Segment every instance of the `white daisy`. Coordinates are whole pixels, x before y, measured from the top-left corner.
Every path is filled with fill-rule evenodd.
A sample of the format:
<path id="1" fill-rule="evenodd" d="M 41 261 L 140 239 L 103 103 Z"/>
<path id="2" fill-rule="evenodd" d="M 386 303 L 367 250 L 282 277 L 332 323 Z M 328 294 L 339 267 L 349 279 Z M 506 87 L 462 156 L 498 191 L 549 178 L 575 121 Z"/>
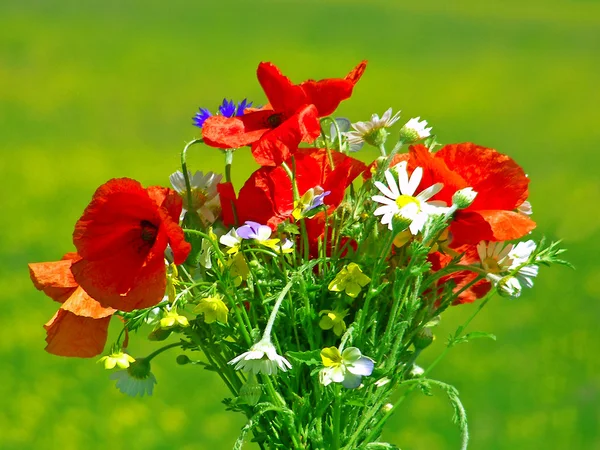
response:
<path id="1" fill-rule="evenodd" d="M 155 377 L 150 368 L 150 364 L 148 360 L 144 358 L 140 358 L 130 365 L 128 369 L 115 372 L 110 375 L 111 379 L 116 380 L 116 386 L 122 393 L 132 397 L 148 395 L 148 396 L 152 395 L 154 386 L 157 382 Z"/>
<path id="2" fill-rule="evenodd" d="M 477 249 L 483 269 L 488 273 L 488 278 L 495 286 L 502 280 L 500 287 L 506 293 L 516 297 L 520 294 L 521 284 L 530 289 L 533 285 L 533 279 L 538 275 L 538 267 L 534 265 L 529 265 L 520 267 L 528 261 L 531 255 L 536 250 L 536 245 L 534 241 L 530 240 L 525 242 L 521 242 L 516 245 L 499 242 L 488 242 L 482 241 L 477 245 Z M 500 274 L 513 272 L 518 269 L 514 276 L 501 278 Z"/>
<path id="3" fill-rule="evenodd" d="M 388 185 L 375 181 L 375 185 L 384 195 L 374 195 L 371 200 L 384 204 L 375 210 L 374 215 L 382 217 L 381 223 L 387 226 L 392 231 L 392 220 L 394 216 L 398 216 L 411 222 L 409 226 L 410 232 L 415 235 L 422 230 L 429 216 L 433 214 L 441 214 L 447 211 L 445 201 L 427 201 L 443 188 L 443 183 L 437 183 L 423 190 L 417 196 L 415 193 L 422 179 L 423 171 L 422 167 L 417 167 L 409 178 L 407 170 L 407 162 L 404 161 L 394 167 L 398 175 L 397 181 L 391 170 L 386 170 L 385 175 Z"/>
<path id="4" fill-rule="evenodd" d="M 384 142 L 387 134 L 384 129 L 390 127 L 400 119 L 400 112 L 398 112 L 392 116 L 392 108 L 390 108 L 379 118 L 378 114 L 373 114 L 370 121 L 364 122 L 359 122 L 352 124 L 352 128 L 356 131 L 352 131 L 345 133 L 349 144 L 352 146 L 361 145 L 366 142 L 372 145 L 378 146 Z"/>
<path id="5" fill-rule="evenodd" d="M 222 176 L 211 172 L 205 174 L 201 171 L 197 171 L 193 176 L 188 170 L 188 175 L 190 179 L 192 202 L 191 209 L 189 203 L 184 175 L 181 171 L 177 171 L 170 176 L 170 180 L 173 187 L 182 197 L 183 201 L 183 209 L 182 216 L 189 209 L 196 210 L 205 224 L 211 224 L 215 222 L 220 213 L 220 203 L 217 185 L 221 182 Z"/>
<path id="6" fill-rule="evenodd" d="M 416 117 L 409 120 L 402 128 L 400 132 L 401 139 L 407 143 L 411 143 L 431 136 L 432 127 L 427 128 L 427 121 L 425 120 L 420 121 L 420 117 Z"/>
<path id="7" fill-rule="evenodd" d="M 285 372 L 292 367 L 288 360 L 277 353 L 276 349 L 268 337 L 264 337 L 260 341 L 253 345 L 250 350 L 232 359 L 228 364 L 235 365 L 235 370 L 243 370 L 254 374 L 263 373 L 269 375 L 276 374 L 278 369 Z"/>

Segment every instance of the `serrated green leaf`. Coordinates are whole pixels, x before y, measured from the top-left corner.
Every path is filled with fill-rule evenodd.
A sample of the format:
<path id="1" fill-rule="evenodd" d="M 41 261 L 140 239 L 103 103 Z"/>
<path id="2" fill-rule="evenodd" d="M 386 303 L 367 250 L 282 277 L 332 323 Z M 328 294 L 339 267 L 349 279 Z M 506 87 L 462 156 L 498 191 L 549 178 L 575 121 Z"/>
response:
<path id="1" fill-rule="evenodd" d="M 311 366 L 321 364 L 320 350 L 315 350 L 313 351 L 300 352 L 290 351 L 285 354 L 294 362 Z"/>

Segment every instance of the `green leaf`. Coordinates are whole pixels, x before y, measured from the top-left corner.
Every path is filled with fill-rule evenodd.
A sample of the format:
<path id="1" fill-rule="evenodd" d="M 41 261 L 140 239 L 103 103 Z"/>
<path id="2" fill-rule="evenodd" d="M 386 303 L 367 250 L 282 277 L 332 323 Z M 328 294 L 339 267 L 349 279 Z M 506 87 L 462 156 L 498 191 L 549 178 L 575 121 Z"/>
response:
<path id="1" fill-rule="evenodd" d="M 286 354 L 292 361 L 301 364 L 305 364 L 309 366 L 319 365 L 322 363 L 320 356 L 320 350 L 315 350 L 311 351 L 301 352 L 288 351 Z"/>
<path id="2" fill-rule="evenodd" d="M 494 334 L 485 332 L 481 332 L 473 331 L 475 332 L 470 332 L 468 333 L 464 336 L 457 338 L 454 340 L 452 345 L 464 343 L 466 343 L 473 339 L 479 339 L 486 338 L 491 339 L 495 341 L 496 340 L 496 336 Z"/>
<path id="3" fill-rule="evenodd" d="M 374 443 L 370 443 L 366 445 L 365 449 L 370 450 L 400 450 L 400 448 L 392 444 L 383 442 L 376 442 Z"/>

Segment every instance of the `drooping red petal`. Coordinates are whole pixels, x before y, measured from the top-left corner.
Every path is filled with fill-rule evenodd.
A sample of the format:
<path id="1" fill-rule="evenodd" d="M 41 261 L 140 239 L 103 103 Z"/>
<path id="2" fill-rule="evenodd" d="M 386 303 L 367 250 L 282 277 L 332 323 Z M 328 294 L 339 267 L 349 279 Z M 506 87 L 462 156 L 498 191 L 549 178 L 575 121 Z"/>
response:
<path id="1" fill-rule="evenodd" d="M 311 102 L 307 101 L 306 95 L 303 89 L 299 86 L 292 83 L 288 77 L 284 76 L 278 68 L 273 64 L 269 62 L 261 62 L 258 67 L 257 72 L 258 79 L 271 105 L 275 111 L 289 116 L 295 113 L 301 107 Z"/>
<path id="2" fill-rule="evenodd" d="M 337 78 L 320 80 L 320 81 L 309 80 L 299 84 L 306 96 L 306 103 L 310 103 L 315 105 L 317 109 L 319 117 L 327 116 L 332 114 L 343 100 L 348 99 L 351 95 L 354 87 L 361 77 L 365 70 L 367 62 L 362 60 L 344 79 Z"/>
<path id="3" fill-rule="evenodd" d="M 36 288 L 43 291 L 50 298 L 61 303 L 65 302 L 78 286 L 70 270 L 72 264 L 72 260 L 64 260 L 60 261 L 39 263 L 29 263 L 30 277 Z"/>
<path id="4" fill-rule="evenodd" d="M 93 357 L 98 355 L 103 352 L 107 337 L 110 317 L 106 317 L 98 319 L 80 316 L 60 308 L 55 315 L 44 327 L 47 332 L 46 343 L 47 341 L 46 351 L 55 355 L 71 357 Z"/>
<path id="5" fill-rule="evenodd" d="M 312 105 L 305 105 L 277 127 L 266 133 L 252 147 L 252 152 L 255 159 L 260 166 L 276 166 L 287 160 L 297 148 L 301 142 L 311 142 L 319 136 L 320 132 L 320 125 L 317 114 L 316 108 Z"/>
<path id="6" fill-rule="evenodd" d="M 473 211 L 480 210 L 513 210 L 527 199 L 529 180 L 520 166 L 509 157 L 494 150 L 471 143 L 446 145 L 435 154 L 435 159 L 443 160 L 447 168 L 460 176 L 464 181 L 466 186 L 472 187 L 478 194 L 473 203 L 467 210 Z"/>
<path id="7" fill-rule="evenodd" d="M 269 123 L 269 119 L 276 113 L 271 109 L 264 109 L 247 113 L 242 116 L 237 116 L 229 118 L 217 115 L 207 118 L 202 127 L 202 135 L 205 143 L 210 146 L 220 148 L 239 148 L 253 144 L 259 140 L 263 135 L 274 127 L 273 123 Z"/>
<path id="8" fill-rule="evenodd" d="M 109 317 L 117 311 L 112 308 L 106 308 L 90 296 L 79 286 L 72 293 L 69 297 L 63 304 L 61 308 L 76 315 L 96 319 L 107 317 Z"/>

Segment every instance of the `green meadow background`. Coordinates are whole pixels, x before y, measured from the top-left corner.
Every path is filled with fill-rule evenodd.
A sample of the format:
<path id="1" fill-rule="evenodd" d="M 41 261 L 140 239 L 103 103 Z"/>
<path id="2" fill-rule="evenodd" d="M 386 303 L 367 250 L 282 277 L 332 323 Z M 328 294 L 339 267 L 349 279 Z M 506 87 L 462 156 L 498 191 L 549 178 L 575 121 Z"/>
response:
<path id="1" fill-rule="evenodd" d="M 402 109 L 404 120 L 418 115 L 428 120 L 443 143 L 471 141 L 497 149 L 514 157 L 531 177 L 531 200 L 538 227 L 534 235 L 563 240 L 576 271 L 558 267 L 542 269 L 534 290 L 513 301 L 496 298 L 473 323 L 471 329 L 496 333 L 498 341 L 476 341 L 454 349 L 432 375 L 457 386 L 470 417 L 471 450 L 600 449 L 599 263 L 600 133 L 600 2 L 594 1 L 345 1 L 159 1 L 153 0 L 63 1 L 1 0 L 0 7 L 0 435 L 0 449 L 230 449 L 244 421 L 219 403 L 226 393 L 217 377 L 196 367 L 176 367 L 174 354 L 165 354 L 152 365 L 159 382 L 152 398 L 132 399 L 121 395 L 95 360 L 69 360 L 44 353 L 44 324 L 59 306 L 31 287 L 26 263 L 56 260 L 72 249 L 71 230 L 98 185 L 113 177 L 134 177 L 146 185 L 168 183 L 168 175 L 178 168 L 179 152 L 185 142 L 199 134 L 190 121 L 199 106 L 214 108 L 225 97 L 266 103 L 254 73 L 259 61 L 275 61 L 293 80 L 342 76 L 363 58 L 370 63 L 351 100 L 344 102 L 338 113 L 357 121 L 389 108 Z M 452 410 L 443 396 L 413 395 L 389 425 L 385 437 L 405 450 L 449 450 L 459 448 L 459 433 L 451 422 Z M 446 336 L 472 312 L 472 305 L 454 308 L 445 315 L 435 343 L 423 356 L 423 364 L 441 352 Z M 197 146 L 190 153 L 192 168 L 222 171 L 220 153 Z M 236 181 L 241 182 L 255 167 L 247 152 L 238 152 L 234 167 Z M 132 354 L 143 355 L 150 347 L 141 336 L 132 338 Z M 366 150 L 361 156 L 371 160 L 376 154 Z"/>

